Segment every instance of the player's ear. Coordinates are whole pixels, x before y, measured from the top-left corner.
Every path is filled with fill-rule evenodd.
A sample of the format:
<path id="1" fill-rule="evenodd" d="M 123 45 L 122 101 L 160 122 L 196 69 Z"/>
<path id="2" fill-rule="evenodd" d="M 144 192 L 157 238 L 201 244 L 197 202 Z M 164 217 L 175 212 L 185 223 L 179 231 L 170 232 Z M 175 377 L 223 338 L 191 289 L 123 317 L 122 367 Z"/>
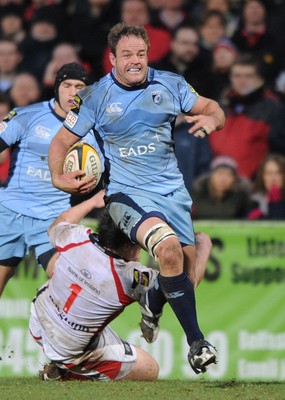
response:
<path id="1" fill-rule="evenodd" d="M 109 59 L 113 67 L 115 67 L 115 62 L 116 58 L 114 54 L 110 52 L 109 55 Z"/>

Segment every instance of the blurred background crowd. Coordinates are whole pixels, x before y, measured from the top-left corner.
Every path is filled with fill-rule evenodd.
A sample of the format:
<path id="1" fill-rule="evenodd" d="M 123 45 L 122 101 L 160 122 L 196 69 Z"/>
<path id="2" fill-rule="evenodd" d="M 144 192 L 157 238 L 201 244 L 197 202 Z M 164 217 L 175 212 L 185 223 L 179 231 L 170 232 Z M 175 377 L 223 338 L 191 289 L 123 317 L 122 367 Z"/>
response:
<path id="1" fill-rule="evenodd" d="M 148 32 L 151 44 L 149 55 L 150 66 L 159 69 L 169 70 L 183 75 L 199 94 L 217 100 L 226 112 L 226 123 L 223 130 L 204 139 L 193 138 L 188 132 L 189 126 L 179 116 L 174 131 L 175 148 L 178 160 L 187 187 L 194 201 L 193 219 L 214 219 L 285 220 L 285 0 L 13 0 L 0 0 L 0 119 L 4 118 L 10 109 L 49 99 L 54 95 L 53 87 L 56 72 L 63 64 L 75 61 L 82 64 L 88 71 L 93 82 L 112 70 L 108 57 L 107 36 L 110 28 L 116 23 L 122 21 L 131 25 L 143 25 Z M 9 164 L 9 150 L 0 153 L 0 180 L 2 186 L 6 183 Z"/>

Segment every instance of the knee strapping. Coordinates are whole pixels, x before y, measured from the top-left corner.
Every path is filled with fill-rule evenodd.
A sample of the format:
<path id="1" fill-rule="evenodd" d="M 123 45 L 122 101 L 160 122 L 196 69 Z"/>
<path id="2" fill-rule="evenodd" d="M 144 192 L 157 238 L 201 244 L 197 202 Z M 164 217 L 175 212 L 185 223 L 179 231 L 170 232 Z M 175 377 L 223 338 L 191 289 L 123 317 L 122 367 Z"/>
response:
<path id="1" fill-rule="evenodd" d="M 156 258 L 155 250 L 160 243 L 169 237 L 173 236 L 177 237 L 175 233 L 167 224 L 163 223 L 158 223 L 160 224 L 155 225 L 147 231 L 143 239 L 143 243 L 144 247 L 152 257 Z"/>

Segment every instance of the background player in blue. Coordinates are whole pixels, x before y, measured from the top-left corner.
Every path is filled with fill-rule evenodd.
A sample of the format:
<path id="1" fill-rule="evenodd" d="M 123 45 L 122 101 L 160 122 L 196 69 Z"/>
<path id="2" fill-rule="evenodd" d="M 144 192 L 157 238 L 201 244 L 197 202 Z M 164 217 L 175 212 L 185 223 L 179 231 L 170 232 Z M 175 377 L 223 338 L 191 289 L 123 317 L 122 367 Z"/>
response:
<path id="1" fill-rule="evenodd" d="M 176 117 L 180 113 L 188 114 L 184 117 L 192 126 L 189 131 L 196 136 L 204 136 L 222 128 L 224 123 L 224 113 L 216 102 L 198 95 L 192 87 L 181 76 L 163 71 L 157 71 L 147 66 L 147 57 L 149 41 L 144 28 L 116 24 L 109 33 L 110 60 L 113 66 L 113 71 L 98 82 L 80 92 L 77 108 L 69 112 L 63 126 L 53 140 L 50 147 L 49 160 L 53 183 L 57 187 L 72 192 L 76 190 L 76 184 L 73 177 L 62 174 L 62 165 L 65 154 L 71 145 L 91 129 L 95 130 L 98 143 L 104 153 L 106 178 L 106 195 L 105 200 L 108 211 L 115 222 L 133 241 L 138 243 L 158 260 L 161 274 L 155 287 L 142 295 L 138 296 L 143 312 L 142 331 L 145 338 L 149 341 L 155 340 L 159 316 L 163 305 L 167 300 L 185 331 L 190 349 L 188 356 L 190 364 L 196 373 L 205 372 L 207 365 L 216 361 L 216 356 L 212 352 L 199 327 L 197 320 L 194 287 L 202 277 L 201 271 L 195 271 L 195 239 L 191 215 L 192 202 L 186 189 L 175 157 L 172 132 Z"/>
<path id="2" fill-rule="evenodd" d="M 17 265 L 29 250 L 34 250 L 37 260 L 45 269 L 52 266 L 55 258 L 55 252 L 49 242 L 47 230 L 50 224 L 59 214 L 70 206 L 70 195 L 54 188 L 52 184 L 48 164 L 48 151 L 51 140 L 58 130 L 68 112 L 73 105 L 72 101 L 77 92 L 87 84 L 88 74 L 79 64 L 71 63 L 63 66 L 58 72 L 55 84 L 55 99 L 12 110 L 0 124 L 0 152 L 9 147 L 11 147 L 11 158 L 8 181 L 5 187 L 0 188 L 0 296 L 8 280 L 14 275 Z M 77 181 L 84 194 L 84 186 L 89 179 Z M 94 136 L 89 134 L 85 141 L 94 144 Z M 77 171 L 74 175 L 79 175 Z"/>

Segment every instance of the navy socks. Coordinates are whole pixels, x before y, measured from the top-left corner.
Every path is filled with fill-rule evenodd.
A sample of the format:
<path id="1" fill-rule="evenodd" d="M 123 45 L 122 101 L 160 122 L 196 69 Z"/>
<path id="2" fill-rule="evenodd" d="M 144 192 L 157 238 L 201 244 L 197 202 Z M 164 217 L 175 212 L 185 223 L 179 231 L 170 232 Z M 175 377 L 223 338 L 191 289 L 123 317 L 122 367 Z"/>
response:
<path id="1" fill-rule="evenodd" d="M 186 335 L 189 346 L 191 345 L 194 340 L 198 340 L 204 338 L 202 332 L 200 331 L 197 319 L 195 295 L 193 285 L 185 272 L 177 276 L 167 277 L 159 275 L 155 283 L 155 287 L 149 290 L 148 295 L 149 307 L 154 314 L 160 314 L 163 306 L 167 301 L 170 305 L 179 321 Z"/>

